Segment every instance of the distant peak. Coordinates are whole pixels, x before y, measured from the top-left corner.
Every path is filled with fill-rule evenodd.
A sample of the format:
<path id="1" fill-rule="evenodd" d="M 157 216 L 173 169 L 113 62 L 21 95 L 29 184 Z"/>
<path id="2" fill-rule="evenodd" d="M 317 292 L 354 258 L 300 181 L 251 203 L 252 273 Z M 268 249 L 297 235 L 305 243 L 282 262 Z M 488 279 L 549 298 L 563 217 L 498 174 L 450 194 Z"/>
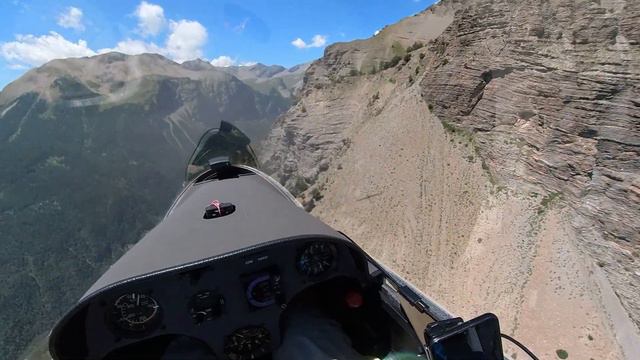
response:
<path id="1" fill-rule="evenodd" d="M 109 63 L 117 62 L 122 61 L 126 61 L 126 59 L 130 56 L 125 54 L 117 52 L 107 52 L 109 53 L 100 54 L 95 56 L 95 58 L 99 60 L 100 62 Z"/>
<path id="2" fill-rule="evenodd" d="M 312 62 L 306 62 L 308 63 L 304 63 L 293 66 L 286 70 L 290 73 L 298 72 L 299 71 L 304 72 L 310 66 Z"/>
<path id="3" fill-rule="evenodd" d="M 204 70 L 209 70 L 214 68 L 215 67 L 208 62 L 207 62 L 201 59 L 197 59 L 193 60 L 187 61 L 181 64 L 182 67 L 190 70 L 197 70 L 195 71 Z"/>
<path id="4" fill-rule="evenodd" d="M 273 76 L 281 72 L 286 70 L 286 68 L 280 65 L 266 65 L 259 63 L 248 68 L 255 73 L 257 77 L 261 77 L 268 78 Z"/>

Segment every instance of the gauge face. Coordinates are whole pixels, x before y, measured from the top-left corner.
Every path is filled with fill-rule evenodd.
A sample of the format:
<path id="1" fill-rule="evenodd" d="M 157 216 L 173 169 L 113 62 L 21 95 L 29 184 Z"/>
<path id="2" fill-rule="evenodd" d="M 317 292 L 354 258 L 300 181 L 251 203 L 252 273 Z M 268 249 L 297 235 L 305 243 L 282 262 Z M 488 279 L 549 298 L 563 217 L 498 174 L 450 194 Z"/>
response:
<path id="1" fill-rule="evenodd" d="M 155 299 L 148 295 L 134 292 L 122 295 L 114 302 L 112 310 L 112 318 L 114 322 L 120 329 L 130 331 L 139 332 L 149 330 L 156 324 L 159 317 L 160 308 Z"/>
<path id="2" fill-rule="evenodd" d="M 265 307 L 271 305 L 275 303 L 275 298 L 276 294 L 272 285 L 272 277 L 268 274 L 264 274 L 256 277 L 248 284 L 246 292 L 247 299 L 250 304 L 254 307 L 258 308 Z"/>
<path id="3" fill-rule="evenodd" d="M 327 271 L 334 265 L 336 254 L 336 250 L 333 244 L 322 242 L 315 242 L 306 246 L 298 257 L 297 266 L 300 272 L 308 276 L 317 276 Z"/>
<path id="4" fill-rule="evenodd" d="M 190 303 L 190 310 L 191 316 L 195 323 L 199 324 L 204 321 L 211 320 L 220 316 L 224 303 L 224 298 L 216 292 L 208 290 L 204 290 L 199 292 L 192 297 Z"/>
<path id="5" fill-rule="evenodd" d="M 242 360 L 259 359 L 271 353 L 271 336 L 269 332 L 266 328 L 257 326 L 252 326 L 239 329 L 234 332 L 225 338 L 224 349 L 225 355 L 232 360 Z"/>

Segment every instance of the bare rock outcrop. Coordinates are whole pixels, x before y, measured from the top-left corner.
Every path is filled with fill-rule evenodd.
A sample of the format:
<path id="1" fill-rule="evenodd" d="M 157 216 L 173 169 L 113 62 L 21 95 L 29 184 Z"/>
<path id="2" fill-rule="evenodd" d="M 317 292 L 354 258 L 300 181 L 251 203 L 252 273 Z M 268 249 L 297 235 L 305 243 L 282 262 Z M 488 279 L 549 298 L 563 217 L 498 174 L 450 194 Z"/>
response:
<path id="1" fill-rule="evenodd" d="M 428 70 L 421 83 L 424 98 L 432 107 L 435 114 L 451 125 L 475 134 L 478 151 L 496 177 L 514 187 L 536 186 L 559 195 L 577 212 L 572 222 L 580 233 L 583 249 L 591 254 L 605 270 L 618 295 L 638 326 L 640 321 L 640 145 L 640 6 L 637 1 L 543 1 L 539 2 L 479 1 L 465 7 L 444 34 L 429 45 Z"/>
<path id="2" fill-rule="evenodd" d="M 262 143 L 261 150 L 263 162 L 273 175 L 297 195 L 316 181 L 319 174 L 327 169 L 330 161 L 341 149 L 348 145 L 349 129 L 354 125 L 355 119 L 354 114 L 367 113 L 370 109 L 369 102 L 375 89 L 370 87 L 354 90 L 350 83 L 360 75 L 379 72 L 385 67 L 392 68 L 390 61 L 394 61 L 394 57 L 400 61 L 400 55 L 404 55 L 406 48 L 416 44 L 425 44 L 440 35 L 453 19 L 451 8 L 443 6 L 430 11 L 422 12 L 383 29 L 374 38 L 346 43 L 337 43 L 328 47 L 323 58 L 311 64 L 305 74 L 304 85 L 301 91 L 302 100 L 287 113 L 273 129 L 267 140 Z"/>
<path id="3" fill-rule="evenodd" d="M 635 358 L 640 320 L 640 138 L 640 3 L 632 1 L 590 1 L 564 0 L 534 1 L 483 0 L 465 1 L 447 0 L 389 27 L 370 39 L 333 45 L 307 69 L 299 103 L 281 117 L 262 146 L 261 157 L 268 170 L 303 200 L 307 210 L 352 235 L 355 240 L 451 309 L 465 315 L 496 309 L 505 319 L 505 328 L 531 342 L 546 358 L 555 356 L 555 349 L 565 347 L 575 358 Z"/>

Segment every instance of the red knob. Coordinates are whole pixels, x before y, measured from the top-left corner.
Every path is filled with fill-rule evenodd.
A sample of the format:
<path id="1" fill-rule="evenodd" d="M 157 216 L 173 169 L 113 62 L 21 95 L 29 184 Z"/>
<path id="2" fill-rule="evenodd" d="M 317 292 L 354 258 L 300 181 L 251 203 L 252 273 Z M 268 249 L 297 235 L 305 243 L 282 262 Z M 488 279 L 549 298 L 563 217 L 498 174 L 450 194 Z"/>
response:
<path id="1" fill-rule="evenodd" d="M 363 305 L 363 297 L 362 295 L 359 291 L 351 290 L 346 293 L 345 298 L 346 305 L 350 308 L 354 309 L 359 308 Z"/>

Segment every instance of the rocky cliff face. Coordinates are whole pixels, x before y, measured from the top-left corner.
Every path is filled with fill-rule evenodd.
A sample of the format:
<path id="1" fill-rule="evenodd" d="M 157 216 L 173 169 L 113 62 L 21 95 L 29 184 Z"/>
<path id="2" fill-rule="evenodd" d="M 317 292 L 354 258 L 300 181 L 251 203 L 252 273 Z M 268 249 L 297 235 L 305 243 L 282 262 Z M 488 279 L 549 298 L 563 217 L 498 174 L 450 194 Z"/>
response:
<path id="1" fill-rule="evenodd" d="M 354 114 L 369 113 L 374 102 L 380 107 L 381 100 L 371 98 L 376 91 L 371 87 L 353 88 L 352 83 L 364 74 L 374 74 L 387 68 L 393 68 L 401 62 L 407 47 L 425 43 L 436 38 L 448 25 L 452 20 L 452 14 L 448 9 L 439 8 L 433 13 L 423 13 L 406 19 L 390 28 L 386 28 L 372 39 L 330 45 L 323 58 L 311 64 L 305 75 L 305 83 L 301 91 L 302 100 L 275 126 L 263 147 L 266 152 L 263 157 L 266 167 L 272 170 L 278 179 L 296 194 L 315 182 L 319 174 L 328 168 L 330 159 L 348 143 L 349 131 L 355 124 Z M 383 90 L 391 91 L 396 80 L 390 77 L 390 84 L 383 84 Z"/>
<path id="2" fill-rule="evenodd" d="M 478 3 L 467 6 L 442 36 L 430 45 L 426 67 L 430 69 L 420 83 L 424 100 L 432 105 L 434 114 L 455 126 L 474 134 L 480 155 L 497 178 L 512 187 L 534 186 L 562 197 L 577 213 L 572 222 L 580 234 L 581 247 L 599 261 L 636 324 L 640 326 L 640 253 L 640 146 L 640 23 L 640 3 L 632 1 L 549 1 L 545 2 L 508 2 Z"/>
<path id="3" fill-rule="evenodd" d="M 452 310 L 468 316 L 481 311 L 497 311 L 503 319 L 504 328 L 530 342 L 543 358 L 556 357 L 555 350 L 566 349 L 573 358 L 636 358 L 640 317 L 640 231 L 640 163 L 638 159 L 640 140 L 640 24 L 640 3 L 629 1 L 475 1 L 444 1 L 423 12 L 388 27 L 372 39 L 333 45 L 307 71 L 300 102 L 278 121 L 264 145 L 263 161 L 277 177 L 302 198 L 308 210 L 343 230 Z"/>

